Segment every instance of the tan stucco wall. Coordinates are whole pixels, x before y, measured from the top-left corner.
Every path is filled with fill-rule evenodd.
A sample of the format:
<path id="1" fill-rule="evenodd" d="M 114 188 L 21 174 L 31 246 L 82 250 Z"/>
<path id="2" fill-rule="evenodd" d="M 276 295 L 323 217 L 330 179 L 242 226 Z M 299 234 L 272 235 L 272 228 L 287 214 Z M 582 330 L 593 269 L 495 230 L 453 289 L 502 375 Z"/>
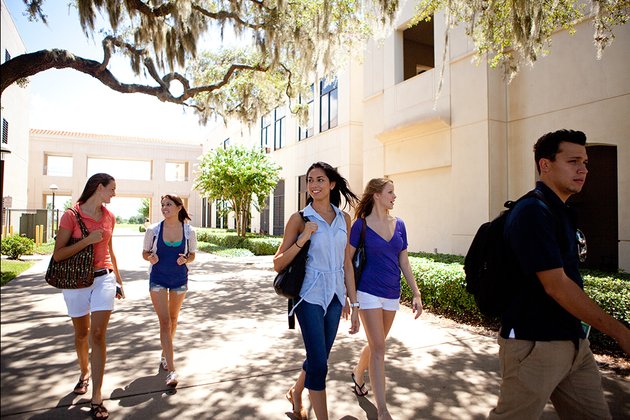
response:
<path id="1" fill-rule="evenodd" d="M 590 143 L 618 145 L 619 237 L 620 268 L 630 270 L 630 175 L 624 162 L 630 162 L 630 74 L 627 70 L 630 62 L 630 24 L 617 29 L 615 43 L 606 50 L 601 61 L 596 61 L 592 38 L 592 24 L 589 20 L 578 25 L 575 37 L 559 30 L 554 36 L 550 55 L 539 60 L 533 68 L 525 67 L 510 85 L 506 83 L 499 70 L 491 69 L 483 59 L 479 65 L 472 64 L 472 45 L 460 27 L 450 33 L 449 58 L 439 99 L 435 102 L 442 51 L 443 15 L 435 17 L 436 68 L 403 82 L 399 73 L 402 60 L 400 33 L 413 12 L 406 3 L 397 23 L 399 30 L 381 43 L 369 42 L 365 55 L 363 167 L 364 183 L 373 177 L 388 176 L 394 180 L 398 197 L 394 213 L 406 220 L 411 250 L 435 251 L 464 254 L 478 226 L 498 214 L 505 200 L 517 197 L 535 185 L 535 173 L 532 145 L 542 134 L 562 128 L 580 129 L 586 133 Z"/>
<path id="2" fill-rule="evenodd" d="M 55 183 L 59 188 L 57 195 L 70 195 L 75 203 L 82 192 L 87 180 L 87 163 L 90 158 L 152 161 L 152 174 L 150 180 L 133 180 L 116 177 L 117 197 L 151 198 L 150 222 L 162 221 L 160 206 L 160 197 L 166 194 L 176 194 L 189 201 L 187 207 L 193 225 L 198 225 L 200 220 L 201 199 L 197 191 L 193 189 L 194 169 L 202 150 L 202 145 L 192 145 L 155 139 L 147 139 L 80 133 L 58 132 L 43 130 L 31 130 L 29 172 L 32 176 L 29 181 L 29 208 L 45 208 L 44 196 L 51 193 L 48 187 Z M 72 156 L 73 168 L 71 177 L 46 175 L 44 171 L 45 154 Z M 188 162 L 188 179 L 184 181 L 165 181 L 165 166 L 166 162 Z"/>

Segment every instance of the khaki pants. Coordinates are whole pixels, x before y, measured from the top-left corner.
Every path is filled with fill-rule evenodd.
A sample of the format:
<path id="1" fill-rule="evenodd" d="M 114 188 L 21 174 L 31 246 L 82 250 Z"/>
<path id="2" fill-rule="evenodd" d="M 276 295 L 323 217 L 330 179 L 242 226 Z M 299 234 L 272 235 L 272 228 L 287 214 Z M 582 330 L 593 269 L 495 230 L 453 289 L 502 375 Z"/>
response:
<path id="1" fill-rule="evenodd" d="M 499 338 L 502 381 L 497 406 L 489 413 L 489 419 L 539 419 L 549 398 L 561 419 L 611 419 L 608 406 L 605 400 L 601 383 L 601 376 L 590 349 L 588 340 L 580 340 L 578 351 L 572 341 L 533 341 Z"/>

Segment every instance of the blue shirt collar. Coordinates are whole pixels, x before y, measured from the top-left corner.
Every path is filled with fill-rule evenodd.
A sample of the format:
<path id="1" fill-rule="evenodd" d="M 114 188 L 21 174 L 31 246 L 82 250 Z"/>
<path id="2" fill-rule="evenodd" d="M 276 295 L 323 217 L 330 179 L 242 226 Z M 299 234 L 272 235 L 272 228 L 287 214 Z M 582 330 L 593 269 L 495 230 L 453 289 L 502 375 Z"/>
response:
<path id="1" fill-rule="evenodd" d="M 317 213 L 312 207 L 310 203 L 303 209 L 303 213 L 305 217 L 313 217 L 317 218 L 322 221 L 325 221 L 322 216 Z M 339 208 L 332 204 L 330 204 L 336 214 L 336 218 L 343 214 L 342 212 Z"/>

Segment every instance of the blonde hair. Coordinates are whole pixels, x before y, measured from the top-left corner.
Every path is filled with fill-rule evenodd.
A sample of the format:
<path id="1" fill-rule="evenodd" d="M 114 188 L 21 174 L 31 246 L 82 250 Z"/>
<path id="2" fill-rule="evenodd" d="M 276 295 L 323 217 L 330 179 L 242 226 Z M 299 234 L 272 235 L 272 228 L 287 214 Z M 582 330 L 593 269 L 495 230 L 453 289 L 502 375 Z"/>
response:
<path id="1" fill-rule="evenodd" d="M 383 192 L 388 183 L 393 185 L 392 179 L 382 178 L 374 178 L 369 181 L 357 206 L 355 212 L 355 218 L 357 219 L 366 217 L 372 212 L 374 204 L 374 194 Z"/>

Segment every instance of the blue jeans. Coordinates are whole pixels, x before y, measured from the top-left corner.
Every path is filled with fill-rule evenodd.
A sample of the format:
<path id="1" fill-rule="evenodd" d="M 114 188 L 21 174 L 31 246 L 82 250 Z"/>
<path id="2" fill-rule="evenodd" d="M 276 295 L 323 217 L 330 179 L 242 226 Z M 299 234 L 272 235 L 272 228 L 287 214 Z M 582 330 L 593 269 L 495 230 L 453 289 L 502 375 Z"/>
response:
<path id="1" fill-rule="evenodd" d="M 295 311 L 301 330 L 306 352 L 306 359 L 303 364 L 303 368 L 306 372 L 305 387 L 310 390 L 320 391 L 325 389 L 325 382 L 327 374 L 327 360 L 336 336 L 340 320 L 342 310 L 342 306 L 336 295 L 328 306 L 325 316 L 323 307 L 303 301 L 296 307 Z"/>

